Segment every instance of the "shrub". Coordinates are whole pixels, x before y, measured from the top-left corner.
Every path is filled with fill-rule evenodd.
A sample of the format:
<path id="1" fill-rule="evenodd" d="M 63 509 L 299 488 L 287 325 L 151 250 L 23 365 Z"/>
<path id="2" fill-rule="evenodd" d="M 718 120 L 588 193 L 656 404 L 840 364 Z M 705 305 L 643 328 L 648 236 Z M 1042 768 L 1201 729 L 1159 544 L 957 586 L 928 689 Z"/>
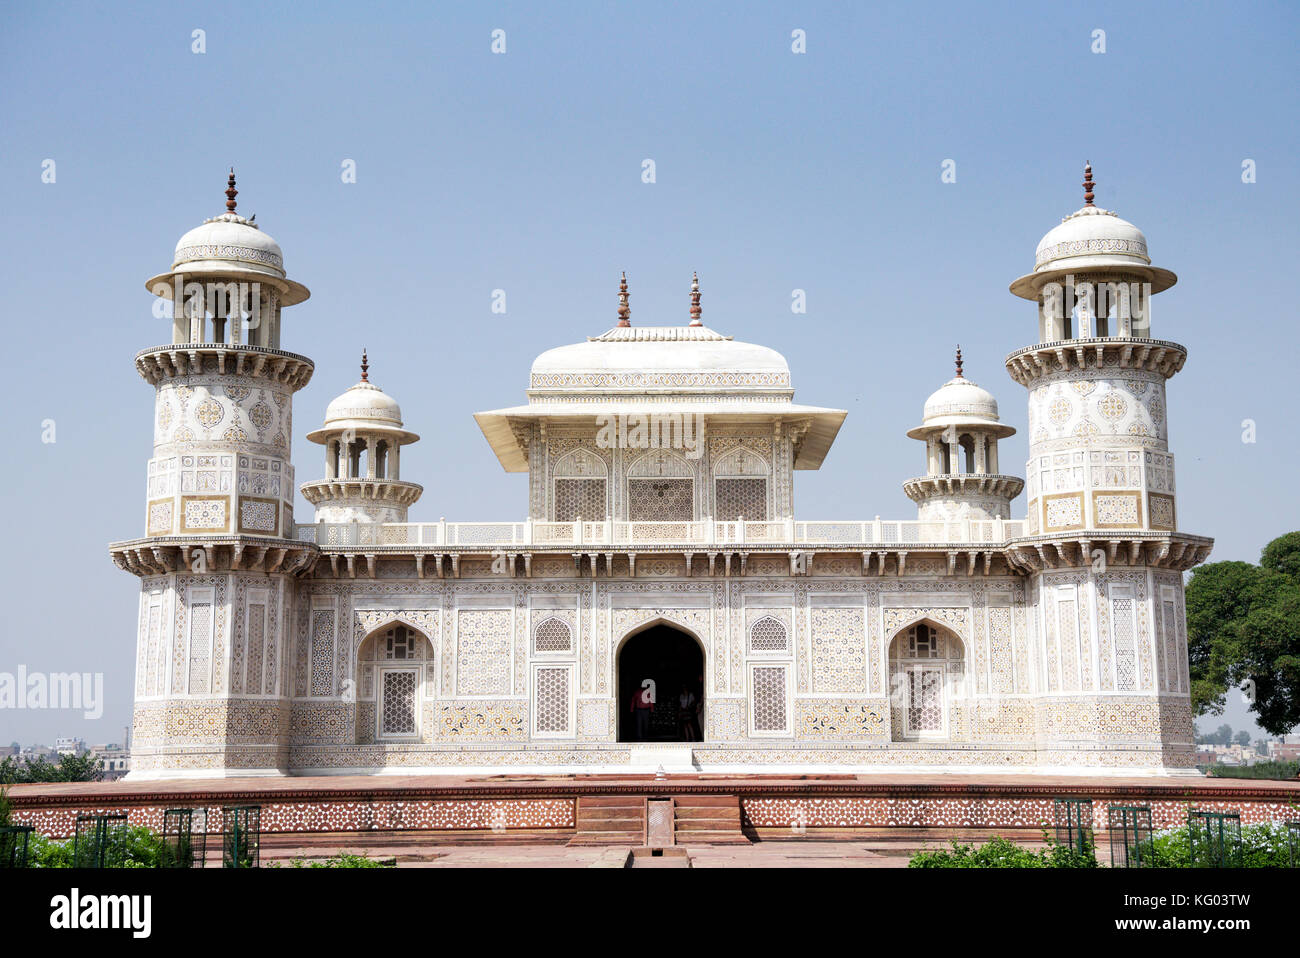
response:
<path id="1" fill-rule="evenodd" d="M 372 868 L 395 867 L 395 860 L 384 861 L 371 859 L 363 853 L 359 855 L 344 851 L 330 857 L 309 861 L 302 858 L 293 858 L 289 866 L 293 868 Z M 272 863 L 269 867 L 283 867 L 278 863 Z"/>
<path id="2" fill-rule="evenodd" d="M 1300 776 L 1300 761 L 1266 761 L 1246 766 L 1211 765 L 1207 769 L 1207 774 L 1212 777 L 1279 780 L 1293 780 Z"/>
<path id="3" fill-rule="evenodd" d="M 122 862 L 123 868 L 156 868 L 169 852 L 166 842 L 159 834 L 144 826 L 132 826 L 125 830 Z M 64 841 L 56 841 L 36 832 L 31 839 L 29 859 L 32 868 L 73 868 L 74 839 L 70 838 Z"/>
<path id="4" fill-rule="evenodd" d="M 1097 863 L 1090 847 L 1085 853 L 1049 840 L 1047 847 L 1037 851 L 1030 850 L 1001 837 L 995 837 L 979 848 L 971 844 L 951 843 L 951 851 L 925 850 L 917 852 L 909 861 L 909 867 L 916 868 L 1096 868 Z"/>

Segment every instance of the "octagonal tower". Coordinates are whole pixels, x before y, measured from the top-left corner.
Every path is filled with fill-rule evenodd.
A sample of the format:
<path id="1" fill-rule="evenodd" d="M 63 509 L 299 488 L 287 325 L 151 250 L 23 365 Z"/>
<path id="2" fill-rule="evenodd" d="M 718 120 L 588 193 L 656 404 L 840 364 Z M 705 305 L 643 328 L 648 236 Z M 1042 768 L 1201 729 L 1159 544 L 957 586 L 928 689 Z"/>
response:
<path id="1" fill-rule="evenodd" d="M 922 425 L 908 431 L 907 436 L 927 443 L 927 474 L 905 482 L 903 491 L 918 504 L 918 519 L 925 521 L 949 521 L 967 519 L 1010 519 L 1010 504 L 1023 488 L 1022 479 L 999 473 L 998 440 L 1015 434 L 1015 429 L 999 420 L 997 401 L 990 393 L 964 377 L 960 346 L 956 355 L 956 375 L 928 398 L 925 404 Z"/>
<path id="2" fill-rule="evenodd" d="M 280 246 L 250 219 L 236 213 L 234 171 L 228 180 L 226 211 L 185 234 L 177 244 L 171 270 L 147 281 L 149 292 L 172 303 L 171 343 L 145 349 L 135 356 L 137 371 L 155 388 L 154 453 L 148 464 L 145 537 L 112 545 L 114 562 L 143 579 L 137 651 L 132 778 L 275 774 L 286 767 L 289 714 L 285 671 L 294 579 L 317 553 L 315 545 L 293 541 L 292 396 L 309 381 L 314 366 L 306 357 L 280 350 L 281 309 L 308 299 L 309 290 L 286 276 Z"/>
<path id="3" fill-rule="evenodd" d="M 1010 284 L 1011 293 L 1038 304 L 1038 343 L 1010 353 L 1005 363 L 1011 377 L 1029 390 L 1028 518 L 1025 537 L 1012 542 L 1008 559 L 1030 576 L 1031 601 L 1035 609 L 1033 652 L 1038 697 L 1036 719 L 1040 764 L 1061 767 L 1103 765 L 1178 771 L 1195 765 L 1182 573 L 1208 556 L 1211 540 L 1178 532 L 1173 455 L 1169 452 L 1166 382 L 1181 369 L 1188 353 L 1182 345 L 1153 337 L 1150 297 L 1175 285 L 1174 273 L 1151 265 L 1145 236 L 1136 226 L 1095 205 L 1091 166 L 1085 167 L 1085 204 L 1046 234 L 1037 246 L 1034 271 Z"/>
<path id="4" fill-rule="evenodd" d="M 360 381 L 328 404 L 324 427 L 308 434 L 307 439 L 326 447 L 326 478 L 302 484 L 303 495 L 316 509 L 316 523 L 406 523 L 409 506 L 419 499 L 423 487 L 400 479 L 400 453 L 402 446 L 418 441 L 419 436 L 404 429 L 399 404 L 368 379 L 368 358 L 363 350 Z"/>

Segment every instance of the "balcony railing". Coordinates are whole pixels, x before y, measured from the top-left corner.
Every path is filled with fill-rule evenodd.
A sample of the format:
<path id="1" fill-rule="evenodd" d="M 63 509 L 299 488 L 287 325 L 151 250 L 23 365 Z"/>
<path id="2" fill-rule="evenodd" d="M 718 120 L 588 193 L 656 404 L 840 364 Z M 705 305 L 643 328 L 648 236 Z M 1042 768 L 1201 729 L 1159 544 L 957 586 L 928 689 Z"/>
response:
<path id="1" fill-rule="evenodd" d="M 632 522 L 615 520 L 562 522 L 525 521 L 519 522 L 346 523 L 299 524 L 294 527 L 294 538 L 327 547 L 405 546 L 428 547 L 509 547 L 528 548 L 658 545 L 732 546 L 737 545 L 837 545 L 895 547 L 915 544 L 944 545 L 1000 544 L 1024 534 L 1024 520 L 971 520 L 933 521 L 876 519 L 863 521 L 658 521 Z"/>

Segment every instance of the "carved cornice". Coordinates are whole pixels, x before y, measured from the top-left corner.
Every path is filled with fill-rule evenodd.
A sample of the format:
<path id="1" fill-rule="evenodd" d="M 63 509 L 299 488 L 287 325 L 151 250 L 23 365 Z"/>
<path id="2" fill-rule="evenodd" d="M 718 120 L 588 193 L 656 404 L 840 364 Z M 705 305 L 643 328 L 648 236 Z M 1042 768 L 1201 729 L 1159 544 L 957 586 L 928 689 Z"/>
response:
<path id="1" fill-rule="evenodd" d="M 421 485 L 400 480 L 378 479 L 336 479 L 311 480 L 300 485 L 301 494 L 314 506 L 340 500 L 354 501 L 361 500 L 408 506 L 419 499 L 423 490 Z"/>
<path id="2" fill-rule="evenodd" d="M 1174 342 L 1150 339 L 1110 338 L 1075 339 L 1044 343 L 1023 348 L 1008 355 L 1004 363 L 1011 377 L 1025 387 L 1045 376 L 1064 371 L 1096 369 L 1135 369 L 1159 373 L 1168 380 L 1182 368 L 1187 356 L 1186 348 Z"/>
<path id="3" fill-rule="evenodd" d="M 913 478 L 906 481 L 903 486 L 905 493 L 914 501 L 920 503 L 937 498 L 984 495 L 1011 501 L 1023 490 L 1024 480 L 1014 476 L 995 474 L 940 474 Z"/>
<path id="4" fill-rule="evenodd" d="M 150 347 L 138 353 L 134 359 L 140 376 L 154 386 L 165 380 L 207 373 L 238 375 L 264 379 L 288 386 L 295 392 L 308 384 L 315 366 L 307 357 L 285 351 L 246 345 L 229 345 L 209 343 L 191 343 Z"/>
<path id="5" fill-rule="evenodd" d="M 1067 534 L 1045 535 L 1015 539 L 1008 544 L 1004 553 L 1011 566 L 1026 574 L 1059 569 L 1088 568 L 1098 562 L 1186 571 L 1206 560 L 1212 550 L 1214 539 L 1174 532 L 1117 532 L 1081 530 Z"/>
<path id="6" fill-rule="evenodd" d="M 315 544 L 283 537 L 241 536 L 174 536 L 152 537 L 113 543 L 109 547 L 111 557 L 118 567 L 140 577 L 178 572 L 199 574 L 244 571 L 301 576 L 320 552 Z"/>

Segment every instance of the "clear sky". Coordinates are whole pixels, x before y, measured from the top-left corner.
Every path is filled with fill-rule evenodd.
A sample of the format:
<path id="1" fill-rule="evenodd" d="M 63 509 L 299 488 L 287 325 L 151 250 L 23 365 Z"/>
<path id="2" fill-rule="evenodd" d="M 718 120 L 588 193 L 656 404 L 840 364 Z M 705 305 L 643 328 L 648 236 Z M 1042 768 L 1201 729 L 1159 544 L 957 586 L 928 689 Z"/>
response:
<path id="1" fill-rule="evenodd" d="M 850 410 L 821 472 L 798 474 L 795 514 L 803 518 L 916 517 L 900 483 L 924 470 L 924 446 L 906 438 L 926 396 L 950 376 L 953 345 L 962 343 L 968 377 L 993 391 L 1019 434 L 1002 445 L 1002 469 L 1024 475 L 1026 402 L 1002 358 L 1037 338 L 1034 307 L 1008 294 L 1007 283 L 1031 269 L 1038 238 L 1081 204 L 1081 166 L 1093 162 L 1098 201 L 1145 230 L 1154 262 L 1180 274 L 1176 288 L 1155 298 L 1153 335 L 1186 344 L 1190 359 L 1169 385 L 1170 446 L 1177 459 L 1180 528 L 1217 538 L 1213 559 L 1256 559 L 1267 540 L 1300 526 L 1296 496 L 1296 308 L 1285 292 L 1295 281 L 1300 192 L 1296 4 L 1009 4 L 741 3 L 178 4 L 7 4 L 0 16 L 0 269 L 4 278 L 4 551 L 0 670 L 103 672 L 106 706 L 98 722 L 70 712 L 0 712 L 0 742 L 50 740 L 61 733 L 117 742 L 130 718 L 138 582 L 112 565 L 105 544 L 142 535 L 154 394 L 132 367 L 137 350 L 169 340 L 169 321 L 154 319 L 144 280 L 169 268 L 176 238 L 223 208 L 226 168 L 238 171 L 240 208 L 282 244 L 289 274 L 312 289 L 311 300 L 286 312 L 282 346 L 315 360 L 315 378 L 295 399 L 294 457 L 299 481 L 324 475 L 321 449 L 305 440 L 330 399 L 357 380 L 360 348 L 369 347 L 372 379 L 400 400 L 407 425 L 424 438 L 402 454 L 403 475 L 426 487 L 412 520 L 523 518 L 525 478 L 501 472 L 471 413 L 522 402 L 529 363 L 541 350 L 603 332 L 615 321 L 618 272 L 627 270 L 635 325 L 685 323 L 691 270 L 699 270 L 706 324 L 788 356 L 799 401 Z M 806 290 L 807 314 L 791 313 L 792 290 Z M 495 289 L 506 291 L 506 314 L 490 311 Z M 806 54 L 792 52 L 792 31 L 805 30 Z M 1246 713 L 1236 704 L 1223 720 L 1243 728 Z M 491 52 L 495 29 L 505 30 L 506 53 Z M 642 182 L 643 160 L 655 161 L 656 183 Z M 945 159 L 955 162 L 956 182 L 940 181 Z M 1244 419 L 1255 421 L 1256 442 L 1242 442 Z M 43 421 L 54 420 L 56 442 L 42 443 Z M 1254 160 L 1256 183 L 1242 183 L 1244 161 Z"/>

